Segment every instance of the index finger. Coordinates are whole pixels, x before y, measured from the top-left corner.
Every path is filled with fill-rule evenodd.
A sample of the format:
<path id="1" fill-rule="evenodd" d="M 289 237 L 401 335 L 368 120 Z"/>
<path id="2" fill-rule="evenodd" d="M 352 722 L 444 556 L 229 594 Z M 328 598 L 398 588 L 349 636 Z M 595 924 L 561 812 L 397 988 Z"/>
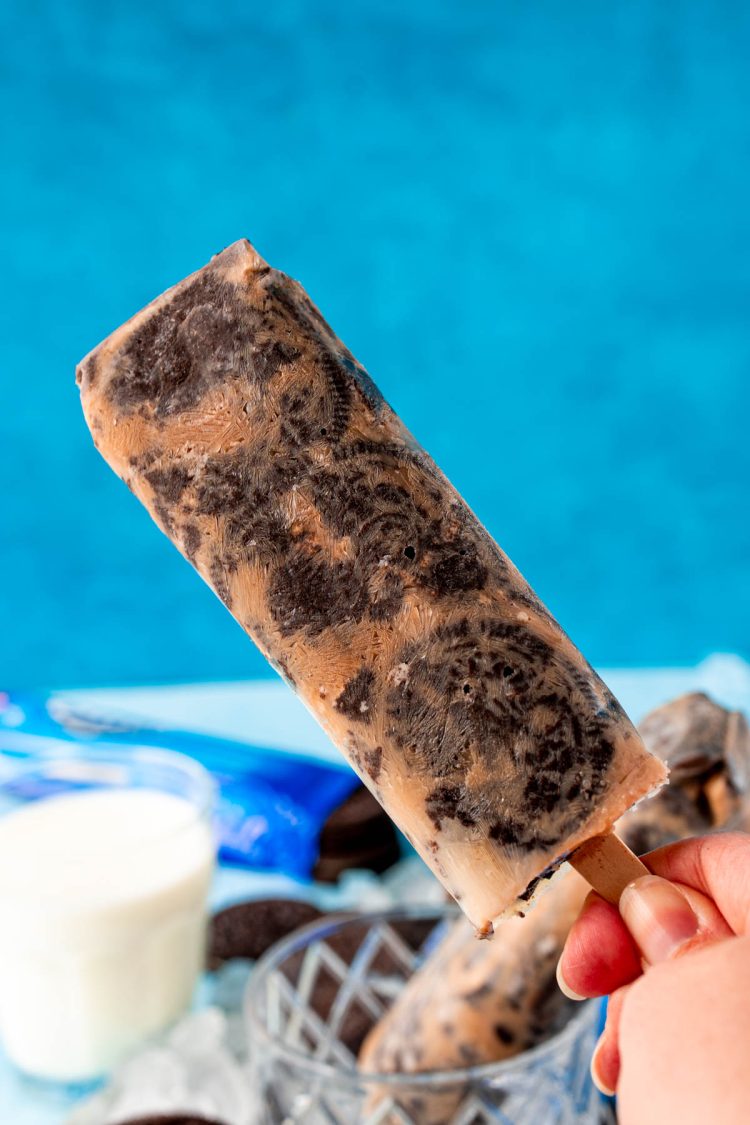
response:
<path id="1" fill-rule="evenodd" d="M 740 935 L 750 934 L 750 834 L 733 832 L 689 839 L 665 846 L 643 857 L 643 861 L 652 873 L 674 882 L 697 890 L 713 901 L 734 933 Z"/>

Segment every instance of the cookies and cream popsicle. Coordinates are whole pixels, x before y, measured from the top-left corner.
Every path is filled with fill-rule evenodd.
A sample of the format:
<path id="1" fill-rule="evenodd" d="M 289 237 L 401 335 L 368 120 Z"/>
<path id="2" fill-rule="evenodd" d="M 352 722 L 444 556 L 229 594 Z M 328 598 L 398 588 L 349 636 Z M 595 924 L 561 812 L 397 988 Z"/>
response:
<path id="1" fill-rule="evenodd" d="M 457 920 L 417 974 L 413 975 L 394 1003 L 366 1037 L 359 1054 L 359 1068 L 366 1073 L 403 1073 L 450 1070 L 493 1062 L 519 1054 L 547 1038 L 564 1024 L 574 1003 L 563 996 L 556 982 L 556 967 L 567 935 L 591 887 L 577 872 L 570 870 L 558 874 L 525 918 L 508 918 L 499 928 L 492 941 L 479 942 L 470 923 L 463 916 Z"/>
<path id="2" fill-rule="evenodd" d="M 648 752 L 616 700 L 391 408 L 297 283 L 267 265 L 247 241 L 236 242 L 207 265 L 159 297 L 96 348 L 77 368 L 83 408 L 98 449 L 299 695 L 480 931 L 531 893 L 538 877 L 591 837 L 606 833 L 626 809 L 665 781 L 664 766 Z M 503 418 L 502 425 L 529 425 L 529 419 Z"/>

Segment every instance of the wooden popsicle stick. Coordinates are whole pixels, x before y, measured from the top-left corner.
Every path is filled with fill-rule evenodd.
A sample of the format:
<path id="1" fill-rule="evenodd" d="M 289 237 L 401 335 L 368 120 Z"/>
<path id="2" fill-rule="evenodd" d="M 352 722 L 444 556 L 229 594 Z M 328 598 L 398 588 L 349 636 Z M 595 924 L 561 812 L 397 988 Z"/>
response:
<path id="1" fill-rule="evenodd" d="M 605 835 L 593 837 L 582 844 L 568 857 L 568 861 L 591 885 L 606 900 L 617 907 L 622 892 L 628 884 L 650 872 L 634 853 L 613 833 Z"/>

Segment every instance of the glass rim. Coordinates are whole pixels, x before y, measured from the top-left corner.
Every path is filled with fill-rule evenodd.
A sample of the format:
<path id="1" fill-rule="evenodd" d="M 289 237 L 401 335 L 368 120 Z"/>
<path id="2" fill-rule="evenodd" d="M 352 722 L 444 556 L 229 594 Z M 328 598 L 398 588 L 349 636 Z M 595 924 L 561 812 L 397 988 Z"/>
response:
<path id="1" fill-rule="evenodd" d="M 253 1035 L 263 1040 L 268 1049 L 319 1078 L 352 1081 L 360 1084 L 404 1087 L 429 1086 L 439 1082 L 446 1085 L 501 1078 L 526 1068 L 530 1062 L 539 1062 L 573 1039 L 580 1028 L 593 1018 L 594 1009 L 600 1007 L 601 999 L 583 1002 L 560 1030 L 529 1049 L 505 1059 L 462 1067 L 409 1072 L 365 1071 L 358 1068 L 355 1061 L 351 1068 L 317 1059 L 285 1043 L 269 1031 L 265 1023 L 259 1016 L 253 1000 L 260 997 L 264 980 L 292 954 L 305 947 L 314 934 L 330 934 L 356 923 L 367 925 L 375 922 L 434 918 L 436 923 L 460 916 L 460 911 L 426 906 L 375 911 L 338 913 L 309 923 L 276 943 L 259 958 L 252 970 L 243 994 L 243 1013 L 245 1025 L 250 1030 L 251 1044 Z"/>
<path id="2" fill-rule="evenodd" d="M 199 761 L 179 751 L 141 744 L 126 746 L 118 745 L 69 743 L 41 753 L 22 757 L 0 752 L 0 796 L 8 785 L 25 776 L 39 775 L 50 780 L 92 782 L 92 790 L 115 791 L 125 789 L 151 789 L 176 796 L 192 807 L 193 815 L 144 842 L 144 846 L 178 836 L 202 820 L 210 822 L 217 794 L 217 785 L 210 773 Z M 158 783 L 133 784 L 126 774 L 137 766 L 161 768 L 185 779 L 190 787 L 187 793 L 174 793 Z M 55 794 L 26 801 L 19 800 L 18 809 L 54 799 Z M 0 811 L 0 821 L 17 810 Z M 121 780 L 114 775 L 116 770 L 122 770 Z M 11 766 L 7 773 L 2 767 L 4 762 Z M 131 850 L 132 844 L 122 845 Z"/>

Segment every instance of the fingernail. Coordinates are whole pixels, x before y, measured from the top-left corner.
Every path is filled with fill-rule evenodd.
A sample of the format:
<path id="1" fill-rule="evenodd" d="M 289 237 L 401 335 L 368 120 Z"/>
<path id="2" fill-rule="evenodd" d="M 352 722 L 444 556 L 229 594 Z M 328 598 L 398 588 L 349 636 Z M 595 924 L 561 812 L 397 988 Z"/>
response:
<path id="1" fill-rule="evenodd" d="M 604 1042 L 604 1036 L 602 1035 L 597 1042 L 591 1061 L 590 1068 L 590 1072 L 592 1080 L 596 1088 L 604 1095 L 608 1097 L 614 1097 L 615 1091 L 607 1086 L 600 1077 L 597 1069 L 598 1057 Z"/>
<path id="2" fill-rule="evenodd" d="M 619 904 L 620 914 L 646 960 L 652 964 L 667 960 L 687 941 L 697 933 L 699 923 L 696 916 L 684 895 L 668 881 L 653 875 L 647 875 L 628 885 L 623 892 Z"/>
<path id="3" fill-rule="evenodd" d="M 564 953 L 558 961 L 556 971 L 556 977 L 558 985 L 560 989 L 566 997 L 574 1001 L 581 1001 L 587 998 L 578 994 L 571 989 L 564 978 L 562 964 Z"/>

